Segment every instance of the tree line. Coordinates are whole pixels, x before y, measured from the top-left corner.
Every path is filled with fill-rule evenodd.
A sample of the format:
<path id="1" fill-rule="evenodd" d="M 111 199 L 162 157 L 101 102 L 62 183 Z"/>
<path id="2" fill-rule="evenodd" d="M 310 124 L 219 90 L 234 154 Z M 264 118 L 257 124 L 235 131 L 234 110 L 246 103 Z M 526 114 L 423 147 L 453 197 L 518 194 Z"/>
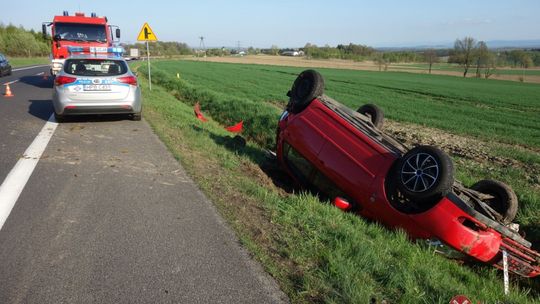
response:
<path id="1" fill-rule="evenodd" d="M 43 38 L 41 33 L 38 33 L 33 30 L 26 30 L 22 27 L 17 27 L 11 24 L 6 26 L 0 23 L 0 52 L 9 56 L 20 57 L 24 57 L 47 56 L 50 52 L 50 42 Z"/>
<path id="2" fill-rule="evenodd" d="M 463 67 L 465 78 L 472 68 L 477 76 L 490 77 L 497 67 L 514 67 L 527 68 L 535 66 L 540 66 L 540 49 L 525 50 L 521 49 L 505 50 L 493 50 L 489 49 L 484 41 L 477 41 L 471 37 L 456 40 L 453 48 L 431 49 L 399 50 L 377 49 L 364 45 L 360 45 L 351 43 L 347 45 L 340 44 L 335 47 L 327 45 L 320 47 L 314 44 L 308 43 L 302 48 L 307 58 L 322 59 L 348 59 L 358 61 L 372 60 L 378 65 L 380 70 L 387 69 L 388 65 L 394 63 L 427 63 L 429 68 L 430 74 L 433 65 L 442 61 L 458 64 Z"/>
<path id="3" fill-rule="evenodd" d="M 469 72 L 473 69 L 477 78 L 483 76 L 487 78 L 492 75 L 497 66 L 507 66 L 524 68 L 528 68 L 534 66 L 540 66 L 540 50 L 532 50 L 528 51 L 519 49 L 499 51 L 495 50 L 489 50 L 485 41 L 477 41 L 472 37 L 465 37 L 462 39 L 455 39 L 454 47 L 450 52 L 448 62 L 459 64 L 463 69 L 463 76 L 466 77 Z"/>
<path id="4" fill-rule="evenodd" d="M 149 43 L 149 49 L 151 56 L 164 56 L 185 55 L 189 55 L 193 53 L 192 49 L 185 43 L 179 42 L 166 42 L 158 41 Z M 132 48 L 139 49 L 139 54 L 146 54 L 146 43 L 136 43 L 132 44 L 122 44 L 127 53 Z"/>

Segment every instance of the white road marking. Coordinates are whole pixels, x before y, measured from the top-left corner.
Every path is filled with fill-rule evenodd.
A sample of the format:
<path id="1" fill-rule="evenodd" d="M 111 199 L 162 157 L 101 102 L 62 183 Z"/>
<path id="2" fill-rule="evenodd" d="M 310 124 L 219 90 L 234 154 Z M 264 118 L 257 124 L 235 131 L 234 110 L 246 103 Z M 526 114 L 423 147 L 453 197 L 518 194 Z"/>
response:
<path id="1" fill-rule="evenodd" d="M 58 125 L 54 117 L 54 114 L 52 114 L 42 129 L 7 176 L 0 186 L 0 229 L 2 228 L 10 213 L 22 192 L 35 167 L 40 160 L 41 156 L 48 144 Z"/>
<path id="2" fill-rule="evenodd" d="M 41 72 L 34 75 L 38 76 L 36 75 L 41 75 L 45 74 L 45 72 Z"/>
<path id="3" fill-rule="evenodd" d="M 18 80 L 12 80 L 14 81 L 4 83 L 3 85 L 5 85 L 12 84 L 17 82 L 21 79 L 16 79 Z"/>
<path id="4" fill-rule="evenodd" d="M 48 65 L 38 65 L 34 66 L 26 67 L 14 69 L 11 71 L 19 71 L 31 69 L 44 67 Z"/>

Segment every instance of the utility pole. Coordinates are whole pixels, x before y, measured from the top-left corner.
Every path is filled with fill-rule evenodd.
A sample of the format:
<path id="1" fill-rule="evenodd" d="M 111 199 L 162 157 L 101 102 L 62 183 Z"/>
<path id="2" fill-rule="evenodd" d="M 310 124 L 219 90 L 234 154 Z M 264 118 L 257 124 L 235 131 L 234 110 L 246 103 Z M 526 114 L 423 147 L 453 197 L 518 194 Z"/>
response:
<path id="1" fill-rule="evenodd" d="M 204 57 L 206 57 L 206 50 L 204 42 L 204 37 L 202 36 L 199 37 L 200 40 L 199 49 L 202 49 L 204 52 Z"/>

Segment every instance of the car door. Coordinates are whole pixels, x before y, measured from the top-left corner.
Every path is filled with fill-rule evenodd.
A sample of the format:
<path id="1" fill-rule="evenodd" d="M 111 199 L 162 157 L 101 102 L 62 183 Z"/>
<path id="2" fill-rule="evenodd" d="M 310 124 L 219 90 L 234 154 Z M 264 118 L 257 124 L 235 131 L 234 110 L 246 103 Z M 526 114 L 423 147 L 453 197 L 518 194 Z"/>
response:
<path id="1" fill-rule="evenodd" d="M 377 176 L 382 173 L 388 165 L 388 161 L 378 148 L 373 146 L 373 143 L 370 138 L 358 130 L 343 122 L 341 118 L 328 114 L 329 118 L 324 121 L 328 124 L 325 126 L 326 132 L 326 140 L 318 155 L 318 160 L 323 172 L 338 185 L 344 189 L 351 191 L 357 194 L 361 202 L 367 202 L 372 194 L 372 186 Z"/>

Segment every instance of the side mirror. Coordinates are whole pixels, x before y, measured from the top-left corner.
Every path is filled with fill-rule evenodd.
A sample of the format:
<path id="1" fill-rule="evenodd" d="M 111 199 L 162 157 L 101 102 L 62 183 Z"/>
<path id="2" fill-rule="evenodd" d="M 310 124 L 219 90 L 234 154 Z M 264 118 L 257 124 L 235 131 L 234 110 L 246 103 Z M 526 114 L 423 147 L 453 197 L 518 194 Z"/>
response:
<path id="1" fill-rule="evenodd" d="M 61 36 L 59 34 L 55 34 L 53 38 L 54 41 L 60 41 L 61 40 Z"/>
<path id="2" fill-rule="evenodd" d="M 42 24 L 42 33 L 43 39 L 46 39 L 47 37 L 47 28 L 46 24 Z"/>
<path id="3" fill-rule="evenodd" d="M 115 32 L 116 39 L 117 37 L 119 39 L 121 35 L 120 29 L 118 27 Z"/>

